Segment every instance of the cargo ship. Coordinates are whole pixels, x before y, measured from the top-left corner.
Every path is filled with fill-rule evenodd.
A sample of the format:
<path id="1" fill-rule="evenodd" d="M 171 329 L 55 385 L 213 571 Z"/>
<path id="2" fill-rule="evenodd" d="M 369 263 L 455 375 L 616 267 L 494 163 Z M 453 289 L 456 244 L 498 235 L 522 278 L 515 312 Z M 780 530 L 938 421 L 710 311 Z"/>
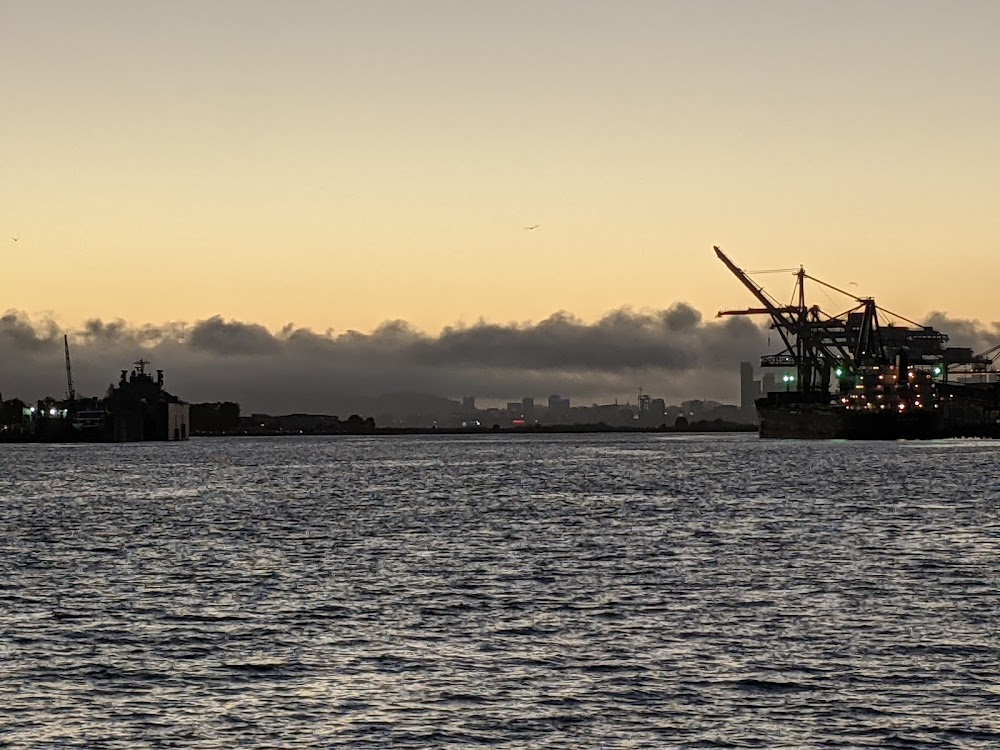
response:
<path id="1" fill-rule="evenodd" d="M 718 315 L 767 315 L 784 347 L 777 353 L 761 356 L 761 367 L 782 369 L 785 390 L 769 392 L 755 401 L 761 438 L 883 440 L 964 437 L 1000 438 L 1000 378 L 994 366 L 1000 354 L 1000 344 L 978 354 L 970 348 L 947 346 L 948 335 L 880 308 L 871 297 L 861 297 L 808 275 L 802 267 L 793 270 L 796 280 L 791 304 L 781 304 L 717 248 L 715 254 L 760 303 L 760 307 L 722 311 Z M 806 280 L 845 296 L 849 303 L 847 311 L 833 316 L 806 302 Z M 880 314 L 895 321 L 887 326 L 881 322 Z"/>

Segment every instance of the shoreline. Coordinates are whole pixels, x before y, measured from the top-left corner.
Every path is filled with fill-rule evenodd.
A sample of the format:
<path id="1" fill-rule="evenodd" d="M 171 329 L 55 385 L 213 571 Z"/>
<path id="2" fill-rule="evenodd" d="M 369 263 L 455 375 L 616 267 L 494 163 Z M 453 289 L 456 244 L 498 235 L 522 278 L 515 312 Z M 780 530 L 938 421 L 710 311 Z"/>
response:
<path id="1" fill-rule="evenodd" d="M 521 427 L 470 428 L 454 427 L 385 427 L 366 430 L 303 430 L 299 431 L 258 429 L 254 430 L 214 432 L 192 432 L 190 438 L 200 439 L 254 437 L 361 437 L 425 436 L 488 435 L 523 436 L 557 434 L 654 434 L 665 435 L 758 433 L 756 425 L 732 423 L 697 422 L 685 427 L 662 426 L 654 427 L 614 426 L 602 424 L 564 425 Z M 54 440 L 27 433 L 0 435 L 0 445 L 11 444 L 60 444 L 67 445 L 105 443 L 111 445 L 114 441 L 80 439 L 76 440 Z M 172 441 L 141 441 L 147 443 Z"/>
<path id="2" fill-rule="evenodd" d="M 695 423 L 686 427 L 671 427 L 665 426 L 651 427 L 615 426 L 599 424 L 520 427 L 472 428 L 464 427 L 377 427 L 373 430 L 359 431 L 322 431 L 255 430 L 224 432 L 193 432 L 191 438 L 238 437 L 291 437 L 314 436 L 376 436 L 439 435 L 498 435 L 576 434 L 623 433 L 650 434 L 701 434 L 724 433 L 757 433 L 757 425 L 732 423 Z"/>

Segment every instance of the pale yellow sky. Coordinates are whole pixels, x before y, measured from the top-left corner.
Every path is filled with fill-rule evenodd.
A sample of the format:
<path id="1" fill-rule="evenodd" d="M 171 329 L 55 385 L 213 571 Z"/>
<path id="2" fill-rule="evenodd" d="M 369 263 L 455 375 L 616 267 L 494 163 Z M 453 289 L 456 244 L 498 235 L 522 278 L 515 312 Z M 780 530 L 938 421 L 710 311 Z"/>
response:
<path id="1" fill-rule="evenodd" d="M 366 330 L 397 317 L 425 330 L 482 317 L 500 322 L 538 320 L 561 308 L 589 320 L 619 306 L 660 308 L 685 300 L 706 313 L 751 302 L 710 251 L 719 243 L 746 269 L 805 265 L 809 272 L 839 285 L 854 281 L 886 307 L 917 318 L 934 309 L 987 321 L 1000 319 L 995 303 L 1000 243 L 999 46 L 1000 4 L 993 2 L 504 2 L 216 2 L 0 3 L 5 42 L 0 49 L 0 231 L 4 240 L 0 308 L 51 314 L 68 326 L 94 316 L 143 323 L 222 316 L 266 324 Z M 776 293 L 787 294 L 792 279 L 765 278 Z"/>

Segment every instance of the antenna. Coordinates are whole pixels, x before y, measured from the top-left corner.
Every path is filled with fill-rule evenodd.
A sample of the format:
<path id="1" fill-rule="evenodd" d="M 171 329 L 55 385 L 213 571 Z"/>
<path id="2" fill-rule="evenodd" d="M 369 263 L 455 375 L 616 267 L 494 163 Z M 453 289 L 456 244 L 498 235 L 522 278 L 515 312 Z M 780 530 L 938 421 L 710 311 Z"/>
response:
<path id="1" fill-rule="evenodd" d="M 68 391 L 68 398 L 70 402 L 75 401 L 75 390 L 72 377 L 71 368 L 71 361 L 68 340 L 68 336 L 64 334 L 64 341 L 65 361 Z"/>

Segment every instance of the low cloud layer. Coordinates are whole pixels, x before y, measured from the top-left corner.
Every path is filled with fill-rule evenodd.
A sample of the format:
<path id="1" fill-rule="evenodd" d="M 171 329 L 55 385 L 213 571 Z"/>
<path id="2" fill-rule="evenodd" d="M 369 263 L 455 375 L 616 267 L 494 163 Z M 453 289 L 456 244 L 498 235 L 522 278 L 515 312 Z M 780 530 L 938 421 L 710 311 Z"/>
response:
<path id="1" fill-rule="evenodd" d="M 926 319 L 925 324 L 933 327 L 949 336 L 947 346 L 966 347 L 971 348 L 975 353 L 983 352 L 1000 343 L 1000 320 L 984 324 L 977 320 L 954 318 L 949 317 L 945 312 L 936 311 L 929 314 Z"/>
<path id="2" fill-rule="evenodd" d="M 767 331 L 745 317 L 706 321 L 691 306 L 681 303 L 661 311 L 617 310 L 590 324 L 563 312 L 529 325 L 481 323 L 446 328 L 434 336 L 418 331 L 402 321 L 388 321 L 372 332 L 321 333 L 290 325 L 275 333 L 260 325 L 215 317 L 193 323 L 137 326 L 123 321 L 90 320 L 79 330 L 69 331 L 77 392 L 98 396 L 141 356 L 166 372 L 168 390 L 191 402 L 238 400 L 245 411 L 346 413 L 363 410 L 374 395 L 398 392 L 420 392 L 451 397 L 473 395 L 482 400 L 503 400 L 559 393 L 587 403 L 616 397 L 633 399 L 638 389 L 674 402 L 693 397 L 738 400 L 738 363 L 769 351 Z M 61 329 L 50 320 L 32 321 L 22 314 L 10 312 L 0 318 L 0 394 L 32 399 L 66 392 Z M 1000 340 L 1000 325 L 957 320 L 935 312 L 929 322 L 954 335 L 951 343 L 981 350 Z"/>

